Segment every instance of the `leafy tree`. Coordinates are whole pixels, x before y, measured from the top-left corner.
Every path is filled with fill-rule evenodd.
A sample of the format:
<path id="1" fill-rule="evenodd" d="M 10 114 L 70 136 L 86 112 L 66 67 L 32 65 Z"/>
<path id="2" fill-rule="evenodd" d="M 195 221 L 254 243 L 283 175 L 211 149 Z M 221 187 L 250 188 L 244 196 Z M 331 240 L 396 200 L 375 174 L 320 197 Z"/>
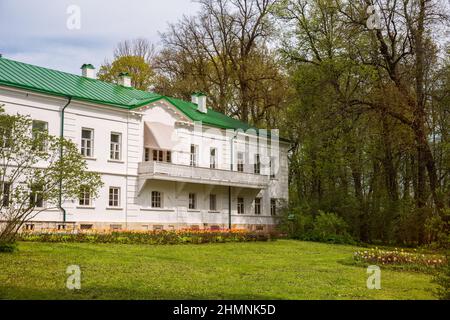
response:
<path id="1" fill-rule="evenodd" d="M 294 144 L 291 165 L 291 185 L 294 205 L 306 206 L 313 215 L 319 210 L 335 212 L 345 219 L 353 235 L 364 241 L 391 241 L 415 243 L 429 241 L 425 229 L 426 221 L 437 215 L 445 222 L 444 207 L 448 206 L 448 158 L 448 103 L 448 81 L 445 76 L 448 63 L 442 60 L 432 31 L 446 21 L 445 10 L 437 1 L 374 1 L 381 15 L 381 28 L 372 30 L 367 27 L 369 1 L 293 0 L 281 2 L 277 12 L 285 27 L 284 42 L 280 49 L 288 64 L 290 77 L 296 92 L 296 98 L 286 110 L 284 127 Z"/>
<path id="2" fill-rule="evenodd" d="M 123 41 L 118 44 L 114 52 L 114 58 L 113 62 L 106 61 L 100 68 L 98 73 L 98 77 L 100 80 L 117 83 L 119 79 L 119 74 L 125 72 L 130 74 L 132 86 L 137 89 L 146 91 L 151 89 L 155 83 L 155 75 L 152 66 L 155 53 L 154 47 L 145 39 L 137 39 L 130 41 Z"/>
<path id="3" fill-rule="evenodd" d="M 60 200 L 78 198 L 82 187 L 90 190 L 94 197 L 102 183 L 99 174 L 88 172 L 86 163 L 73 142 L 65 139 L 49 135 L 44 126 L 38 124 L 32 125 L 32 121 L 28 116 L 6 114 L 4 110 L 0 107 L 0 222 L 0 244 L 7 245 L 14 243 L 16 235 L 24 224 L 34 218 L 41 212 L 50 208 L 58 208 Z"/>
<path id="4" fill-rule="evenodd" d="M 260 126 L 273 125 L 275 116 L 286 101 L 289 86 L 285 75 L 279 67 L 280 61 L 269 45 L 275 36 L 272 13 L 276 0 L 200 0 L 201 10 L 195 17 L 185 17 L 178 22 L 169 26 L 169 30 L 162 34 L 163 48 L 155 60 L 155 68 L 158 74 L 157 92 L 189 99 L 192 92 L 200 90 L 208 94 L 214 108 L 229 115 Z"/>

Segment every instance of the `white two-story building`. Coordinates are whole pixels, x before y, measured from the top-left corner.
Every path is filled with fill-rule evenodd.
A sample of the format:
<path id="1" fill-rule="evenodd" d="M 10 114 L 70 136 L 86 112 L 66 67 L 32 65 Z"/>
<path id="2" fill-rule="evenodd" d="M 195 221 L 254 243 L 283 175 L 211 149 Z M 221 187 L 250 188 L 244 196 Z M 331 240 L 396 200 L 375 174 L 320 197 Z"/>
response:
<path id="1" fill-rule="evenodd" d="M 233 228 L 245 228 L 253 230 L 268 230 L 276 224 L 280 208 L 288 199 L 288 141 L 279 138 L 275 133 L 255 129 L 244 123 L 208 108 L 206 95 L 194 94 L 189 102 L 131 88 L 129 76 L 123 73 L 119 85 L 96 80 L 93 65 L 84 65 L 80 76 L 0 58 L 0 103 L 7 113 L 29 115 L 33 120 L 33 126 L 43 128 L 55 136 L 63 135 L 77 144 L 91 171 L 100 173 L 104 184 L 95 199 L 89 192 L 81 190 L 79 199 L 65 199 L 61 208 L 48 208 L 26 225 L 30 229 L 65 228 L 113 230 L 166 230 L 184 228 L 214 229 Z M 44 209 L 46 203 L 39 203 Z"/>

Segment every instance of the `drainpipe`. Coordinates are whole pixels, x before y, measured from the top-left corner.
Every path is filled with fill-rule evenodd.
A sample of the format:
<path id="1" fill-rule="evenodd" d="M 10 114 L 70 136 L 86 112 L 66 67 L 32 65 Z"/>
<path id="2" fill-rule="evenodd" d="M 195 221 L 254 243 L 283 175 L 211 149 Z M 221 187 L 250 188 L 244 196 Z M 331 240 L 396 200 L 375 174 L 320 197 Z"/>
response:
<path id="1" fill-rule="evenodd" d="M 72 97 L 68 97 L 68 101 L 65 106 L 61 109 L 61 115 L 60 120 L 61 118 L 60 129 L 60 138 L 64 138 L 64 129 L 65 113 L 65 109 L 68 107 L 72 100 Z M 61 211 L 63 214 L 63 223 L 66 223 L 66 211 L 62 206 L 62 178 L 61 176 L 59 183 L 59 198 L 58 207 Z M 62 160 L 63 156 L 63 147 L 61 144 L 60 149 L 60 160 Z"/>
<path id="2" fill-rule="evenodd" d="M 228 193 L 229 215 L 229 230 L 233 229 L 232 228 L 232 210 L 231 205 L 232 207 L 231 193 L 232 195 L 231 189 L 232 189 L 230 185 L 228 189 Z M 235 133 L 234 137 L 231 138 L 230 142 L 231 148 L 231 152 L 230 156 L 231 160 L 230 164 L 231 166 L 231 170 L 233 173 L 234 167 L 233 169 L 234 153 L 234 146 L 233 142 L 235 138 L 236 139 L 238 133 Z"/>

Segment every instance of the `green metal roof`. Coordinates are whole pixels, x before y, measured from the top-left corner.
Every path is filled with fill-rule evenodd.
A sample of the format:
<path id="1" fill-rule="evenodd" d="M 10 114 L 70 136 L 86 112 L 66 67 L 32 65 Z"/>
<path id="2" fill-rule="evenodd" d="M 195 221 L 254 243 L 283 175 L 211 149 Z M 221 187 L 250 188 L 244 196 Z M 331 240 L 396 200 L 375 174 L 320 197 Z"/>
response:
<path id="1" fill-rule="evenodd" d="M 246 130 L 252 128 L 248 124 L 210 109 L 205 113 L 199 112 L 196 104 L 182 100 L 164 96 L 152 92 L 148 92 L 126 87 L 119 85 L 37 66 L 7 59 L 0 57 L 0 85 L 23 89 L 46 94 L 63 97 L 72 97 L 72 99 L 131 110 L 151 103 L 163 99 L 172 104 L 193 121 L 200 121 L 204 124 L 225 129 L 239 129 Z"/>

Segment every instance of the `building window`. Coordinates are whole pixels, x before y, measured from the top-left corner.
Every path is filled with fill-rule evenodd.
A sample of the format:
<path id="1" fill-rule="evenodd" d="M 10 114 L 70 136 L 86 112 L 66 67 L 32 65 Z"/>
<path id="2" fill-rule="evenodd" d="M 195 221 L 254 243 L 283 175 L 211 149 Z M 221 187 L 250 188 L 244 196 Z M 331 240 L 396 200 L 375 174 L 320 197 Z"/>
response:
<path id="1" fill-rule="evenodd" d="M 1 202 L 2 200 L 2 206 L 6 208 L 9 207 L 10 198 L 11 184 L 6 182 L 2 184 L 0 182 L 0 189 L 2 197 Z"/>
<path id="2" fill-rule="evenodd" d="M 217 196 L 214 194 L 210 194 L 210 211 L 216 211 L 217 209 Z"/>
<path id="3" fill-rule="evenodd" d="M 215 148 L 211 148 L 210 151 L 210 168 L 212 169 L 216 169 L 217 167 L 217 149 Z"/>
<path id="4" fill-rule="evenodd" d="M 270 177 L 271 179 L 275 179 L 276 175 L 276 159 L 275 157 L 271 157 L 270 164 Z"/>
<path id="5" fill-rule="evenodd" d="M 110 142 L 110 159 L 113 160 L 121 160 L 121 134 L 117 133 L 111 133 Z"/>
<path id="6" fill-rule="evenodd" d="M 161 150 L 153 150 L 153 161 L 162 162 L 164 161 L 164 152 Z"/>
<path id="7" fill-rule="evenodd" d="M 122 229 L 122 225 L 117 224 L 114 224 L 110 225 L 110 230 L 113 231 L 120 231 Z"/>
<path id="8" fill-rule="evenodd" d="M 275 199 L 271 199 L 270 202 L 270 208 L 271 216 L 276 216 L 277 214 L 277 200 Z"/>
<path id="9" fill-rule="evenodd" d="M 152 208 L 162 208 L 162 202 L 161 193 L 157 191 L 153 191 L 151 195 L 151 204 Z"/>
<path id="10" fill-rule="evenodd" d="M 92 201 L 91 190 L 87 187 L 83 186 L 81 188 L 79 200 L 79 205 L 82 206 L 90 206 L 92 205 Z"/>
<path id="11" fill-rule="evenodd" d="M 240 172 L 244 172 L 244 153 L 242 152 L 238 152 L 237 157 L 237 171 Z"/>
<path id="12" fill-rule="evenodd" d="M 193 210 L 197 208 L 196 198 L 196 194 L 194 193 L 189 193 L 189 209 Z"/>
<path id="13" fill-rule="evenodd" d="M 160 162 L 166 162 L 171 163 L 172 161 L 172 155 L 171 151 L 166 151 L 154 149 L 153 150 L 146 148 L 145 151 L 145 161 L 150 161 L 150 153 L 151 153 L 153 161 Z"/>
<path id="14" fill-rule="evenodd" d="M 48 131 L 48 123 L 43 121 L 33 120 L 32 123 L 32 134 L 34 143 L 33 150 L 44 151 L 45 151 L 46 147 L 46 142 L 42 135 L 45 135 Z"/>
<path id="15" fill-rule="evenodd" d="M 164 226 L 162 225 L 153 225 L 153 230 L 156 231 L 162 231 L 164 230 Z"/>
<path id="16" fill-rule="evenodd" d="M 12 131 L 10 127 L 6 128 L 0 128 L 0 146 L 2 149 L 11 147 L 12 139 Z"/>
<path id="17" fill-rule="evenodd" d="M 255 154 L 254 171 L 255 174 L 260 174 L 261 170 L 260 154 L 259 156 L 259 154 Z"/>
<path id="18" fill-rule="evenodd" d="M 237 208 L 238 214 L 244 214 L 244 198 L 240 197 L 238 197 L 237 200 Z"/>
<path id="19" fill-rule="evenodd" d="M 145 148 L 144 157 L 144 161 L 146 162 L 150 161 L 150 157 L 151 149 L 149 148 Z"/>
<path id="20" fill-rule="evenodd" d="M 116 187 L 110 187 L 109 190 L 109 207 L 119 207 L 120 205 L 120 188 Z"/>
<path id="21" fill-rule="evenodd" d="M 93 157 L 94 145 L 94 130 L 90 129 L 82 129 L 81 150 L 81 154 L 85 157 Z"/>
<path id="22" fill-rule="evenodd" d="M 35 225 L 33 224 L 25 224 L 25 230 L 30 231 L 36 230 L 35 229 Z"/>
<path id="23" fill-rule="evenodd" d="M 93 227 L 93 225 L 91 224 L 81 224 L 80 227 L 81 230 L 91 230 Z"/>
<path id="24" fill-rule="evenodd" d="M 31 186 L 30 201 L 30 205 L 31 207 L 40 208 L 44 208 L 43 190 L 43 186 L 41 185 L 37 185 L 37 184 Z"/>
<path id="25" fill-rule="evenodd" d="M 196 167 L 197 165 L 197 149 L 198 149 L 196 145 L 191 145 L 190 150 L 190 166 Z"/>
<path id="26" fill-rule="evenodd" d="M 260 215 L 261 213 L 261 198 L 255 198 L 254 205 L 255 211 L 255 215 Z"/>

